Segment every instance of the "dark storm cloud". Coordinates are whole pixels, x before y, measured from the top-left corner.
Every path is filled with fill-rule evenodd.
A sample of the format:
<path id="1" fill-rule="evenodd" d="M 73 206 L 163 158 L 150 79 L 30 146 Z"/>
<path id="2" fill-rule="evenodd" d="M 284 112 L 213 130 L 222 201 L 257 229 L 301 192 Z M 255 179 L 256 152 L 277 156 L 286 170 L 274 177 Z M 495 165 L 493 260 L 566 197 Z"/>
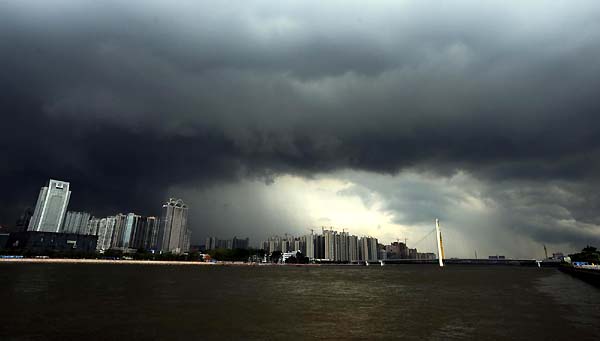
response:
<path id="1" fill-rule="evenodd" d="M 201 186 L 250 178 L 272 179 L 279 174 L 291 173 L 306 176 L 348 168 L 393 174 L 405 168 L 449 177 L 462 169 L 484 182 L 496 183 L 499 191 L 489 194 L 499 201 L 514 202 L 516 198 L 494 194 L 515 188 L 521 180 L 541 192 L 515 196 L 551 201 L 544 191 L 546 182 L 555 181 L 580 200 L 563 204 L 573 219 L 596 225 L 598 197 L 589 187 L 598 183 L 600 131 L 598 90 L 600 86 L 600 7 L 593 2 L 571 3 L 486 4 L 463 2 L 433 8 L 417 3 L 329 3 L 318 7 L 304 2 L 183 2 L 176 6 L 150 1 L 143 5 L 124 2 L 19 1 L 0 5 L 1 92 L 0 169 L 4 183 L 0 221 L 9 224 L 21 207 L 33 204 L 37 190 L 50 176 L 74 182 L 73 208 L 95 210 L 104 215 L 116 210 L 134 210 L 151 215 L 169 186 L 191 184 Z M 537 214 L 556 222 L 547 207 L 528 206 Z M 525 210 L 515 224 L 533 232 L 526 218 L 531 211 Z M 425 209 L 416 204 L 401 208 L 426 217 Z"/>

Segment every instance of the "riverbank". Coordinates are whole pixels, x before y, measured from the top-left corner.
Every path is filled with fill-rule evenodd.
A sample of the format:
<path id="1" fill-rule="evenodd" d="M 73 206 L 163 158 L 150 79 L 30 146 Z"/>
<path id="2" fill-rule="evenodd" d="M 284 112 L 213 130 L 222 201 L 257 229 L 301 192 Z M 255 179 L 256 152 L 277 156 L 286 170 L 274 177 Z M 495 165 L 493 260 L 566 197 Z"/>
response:
<path id="1" fill-rule="evenodd" d="M 11 258 L 9 259 L 0 259 L 0 263 L 69 263 L 92 264 L 133 264 L 156 265 L 197 265 L 218 265 L 219 263 L 184 261 L 168 261 L 146 260 L 121 260 L 99 259 L 77 259 L 55 258 Z"/>
<path id="2" fill-rule="evenodd" d="M 591 284 L 600 287 L 600 270 L 596 267 L 585 267 L 563 266 L 558 269 L 563 272 L 571 275 L 574 277 L 578 278 Z"/>
<path id="3" fill-rule="evenodd" d="M 119 259 L 115 260 L 109 259 L 82 259 L 60 258 L 0 258 L 0 263 L 50 263 L 55 264 L 59 263 L 68 264 L 126 264 L 149 265 L 163 265 L 214 266 L 321 266 L 321 264 L 287 264 L 265 263 L 231 262 L 220 261 L 214 262 L 184 261 L 169 261 L 147 260 L 127 260 Z"/>

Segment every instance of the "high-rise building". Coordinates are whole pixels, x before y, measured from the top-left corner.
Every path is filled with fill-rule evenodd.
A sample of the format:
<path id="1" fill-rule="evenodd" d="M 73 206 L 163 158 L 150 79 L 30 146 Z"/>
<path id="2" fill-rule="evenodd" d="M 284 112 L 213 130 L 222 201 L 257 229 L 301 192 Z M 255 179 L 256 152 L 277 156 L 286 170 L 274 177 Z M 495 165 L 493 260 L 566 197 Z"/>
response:
<path id="1" fill-rule="evenodd" d="M 99 226 L 100 224 L 101 218 L 92 217 L 89 221 L 88 224 L 86 233 L 82 233 L 84 234 L 91 235 L 98 235 Z"/>
<path id="2" fill-rule="evenodd" d="M 146 226 L 145 227 L 145 233 L 142 244 L 142 247 L 147 250 L 156 250 L 157 248 L 159 229 L 159 217 L 147 217 L 145 221 Z"/>
<path id="3" fill-rule="evenodd" d="M 110 243 L 110 248 L 113 249 L 123 248 L 123 237 L 125 229 L 126 215 L 120 213 L 114 216 L 115 222 L 113 231 Z"/>
<path id="4" fill-rule="evenodd" d="M 315 257 L 315 237 L 313 233 L 309 234 L 311 235 L 306 235 L 305 238 L 305 256 L 309 258 L 309 260 L 313 260 Z"/>
<path id="5" fill-rule="evenodd" d="M 205 249 L 208 250 L 214 250 L 216 247 L 216 238 L 214 237 L 207 237 L 205 243 Z"/>
<path id="6" fill-rule="evenodd" d="M 249 245 L 249 238 L 242 239 L 240 238 L 238 239 L 235 235 L 232 240 L 232 248 L 235 249 L 248 249 Z"/>
<path id="7" fill-rule="evenodd" d="M 135 242 L 137 241 L 135 233 L 139 231 L 138 223 L 139 225 L 142 217 L 133 213 L 128 213 L 126 217 L 125 224 L 123 229 L 123 233 L 122 237 L 121 246 L 124 250 L 131 248 L 135 248 Z"/>
<path id="8" fill-rule="evenodd" d="M 30 221 L 28 229 L 30 231 L 55 232 L 60 232 L 70 196 L 69 184 L 70 183 L 51 179 L 49 183 L 48 187 L 42 187 L 40 191 L 32 219 Z"/>
<path id="9" fill-rule="evenodd" d="M 88 234 L 88 225 L 90 218 L 90 214 L 86 212 L 82 212 L 68 211 L 64 220 L 64 223 L 60 232 L 66 233 L 81 234 L 83 235 Z"/>
<path id="10" fill-rule="evenodd" d="M 97 246 L 97 250 L 107 250 L 111 248 L 111 243 L 113 235 L 114 227 L 115 229 L 116 218 L 114 216 L 110 217 L 102 218 L 99 223 L 97 233 L 98 237 Z"/>
<path id="11" fill-rule="evenodd" d="M 359 239 L 359 250 L 360 254 L 359 256 L 360 260 L 372 261 L 376 261 L 379 257 L 378 244 L 376 238 L 368 237 L 363 237 Z"/>
<path id="12" fill-rule="evenodd" d="M 130 237 L 129 247 L 135 249 L 156 250 L 156 246 L 158 238 L 158 223 L 159 219 L 156 217 L 142 217 L 142 216 L 130 214 L 128 217 L 132 215 L 132 227 Z"/>
<path id="13" fill-rule="evenodd" d="M 288 252 L 288 240 L 286 239 L 287 240 L 282 240 L 280 244 L 281 248 L 280 252 L 284 253 Z"/>
<path id="14" fill-rule="evenodd" d="M 145 233 L 146 235 L 146 223 L 147 217 L 137 216 L 133 224 L 131 234 L 129 248 L 139 249 L 143 248 Z"/>
<path id="15" fill-rule="evenodd" d="M 159 247 L 162 252 L 182 253 L 189 251 L 189 244 L 191 233 L 188 229 L 187 223 L 188 209 L 187 205 L 180 199 L 170 198 L 163 206 L 162 218 L 160 222 Z"/>
<path id="16" fill-rule="evenodd" d="M 324 230 L 323 228 L 322 232 L 325 240 L 325 247 L 324 258 L 333 261 L 337 260 L 336 259 L 336 251 L 335 247 L 336 245 L 335 240 L 335 236 L 338 232 L 331 230 Z"/>
<path id="17" fill-rule="evenodd" d="M 349 237 L 350 237 L 348 232 L 343 232 L 339 234 L 340 244 L 340 251 L 339 253 L 340 257 L 339 261 L 346 262 L 350 261 L 349 252 L 350 254 L 349 245 Z"/>
<path id="18" fill-rule="evenodd" d="M 210 250 L 222 248 L 225 249 L 249 249 L 249 238 L 242 239 L 235 236 L 231 239 L 221 239 L 214 237 L 207 237 L 205 243 L 205 249 Z"/>
<path id="19" fill-rule="evenodd" d="M 314 245 L 315 259 L 324 259 L 325 257 L 325 239 L 323 235 L 315 235 L 315 241 Z"/>
<path id="20" fill-rule="evenodd" d="M 349 259 L 351 262 L 355 262 L 359 260 L 360 260 L 359 255 L 359 250 L 358 237 L 353 235 L 352 235 L 348 237 L 349 243 Z"/>

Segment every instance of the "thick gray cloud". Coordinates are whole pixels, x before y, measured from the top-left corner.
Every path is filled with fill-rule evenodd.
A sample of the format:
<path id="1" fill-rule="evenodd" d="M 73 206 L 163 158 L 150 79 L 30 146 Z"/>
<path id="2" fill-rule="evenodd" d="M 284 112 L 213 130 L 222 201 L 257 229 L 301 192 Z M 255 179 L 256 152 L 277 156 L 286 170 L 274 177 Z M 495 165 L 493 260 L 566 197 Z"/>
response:
<path id="1" fill-rule="evenodd" d="M 282 174 L 308 176 L 351 169 L 391 175 L 406 169 L 444 179 L 464 171 L 488 191 L 480 195 L 496 203 L 497 212 L 509 211 L 513 218 L 494 221 L 498 228 L 518 230 L 537 241 L 582 243 L 593 238 L 599 218 L 597 214 L 600 130 L 598 119 L 600 76 L 600 6 L 593 2 L 543 2 L 488 4 L 465 2 L 434 6 L 417 2 L 330 2 L 317 6 L 301 1 L 185 2 L 173 6 L 164 2 L 86 1 L 22 1 L 0 4 L 0 64 L 2 68 L 0 102 L 0 173 L 5 184 L 1 193 L 0 223 L 11 224 L 22 207 L 33 204 L 37 190 L 50 176 L 71 181 L 75 190 L 72 207 L 104 214 L 129 210 L 151 215 L 172 186 L 203 188 L 235 183 L 243 179 L 262 179 L 268 182 Z M 441 212 L 454 199 L 424 194 L 425 188 L 413 187 L 410 198 L 424 196 L 421 200 L 389 204 L 409 224 L 431 216 L 427 206 Z M 202 218 L 194 217 L 194 224 L 202 226 Z"/>

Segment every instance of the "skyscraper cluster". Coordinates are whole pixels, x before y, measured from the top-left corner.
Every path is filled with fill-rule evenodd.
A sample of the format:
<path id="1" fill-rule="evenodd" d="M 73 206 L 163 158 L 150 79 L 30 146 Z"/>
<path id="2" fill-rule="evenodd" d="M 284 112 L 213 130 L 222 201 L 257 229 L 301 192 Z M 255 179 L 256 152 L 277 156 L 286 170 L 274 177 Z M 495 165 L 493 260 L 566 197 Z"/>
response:
<path id="1" fill-rule="evenodd" d="M 380 259 L 378 242 L 376 238 L 367 236 L 359 237 L 344 231 L 340 232 L 330 229 L 322 228 L 322 234 L 315 234 L 313 233 L 298 237 L 290 236 L 274 236 L 263 242 L 262 246 L 264 250 L 271 254 L 276 251 L 281 251 L 282 253 L 299 251 L 311 260 L 315 259 L 338 262 L 376 261 Z"/>
<path id="2" fill-rule="evenodd" d="M 21 225 L 26 226 L 28 231 L 62 233 L 97 236 L 97 250 L 102 251 L 111 249 L 128 252 L 141 249 L 163 252 L 180 253 L 189 251 L 191 232 L 187 224 L 188 206 L 180 199 L 171 198 L 163 205 L 161 217 L 150 216 L 146 217 L 132 213 L 125 214 L 119 213 L 115 215 L 101 218 L 93 217 L 90 213 L 84 212 L 67 211 L 68 204 L 71 194 L 70 183 L 51 179 L 48 186 L 41 188 L 33 215 L 24 214 L 20 219 Z M 28 224 L 25 220 L 29 220 Z"/>
<path id="3" fill-rule="evenodd" d="M 151 216 L 149 217 L 141 216 L 134 213 L 120 214 L 100 219 L 94 218 L 90 220 L 91 230 L 95 230 L 98 237 L 98 250 L 104 250 L 113 249 L 127 251 L 134 249 L 152 250 L 161 251 L 158 244 L 159 226 L 159 218 Z"/>

